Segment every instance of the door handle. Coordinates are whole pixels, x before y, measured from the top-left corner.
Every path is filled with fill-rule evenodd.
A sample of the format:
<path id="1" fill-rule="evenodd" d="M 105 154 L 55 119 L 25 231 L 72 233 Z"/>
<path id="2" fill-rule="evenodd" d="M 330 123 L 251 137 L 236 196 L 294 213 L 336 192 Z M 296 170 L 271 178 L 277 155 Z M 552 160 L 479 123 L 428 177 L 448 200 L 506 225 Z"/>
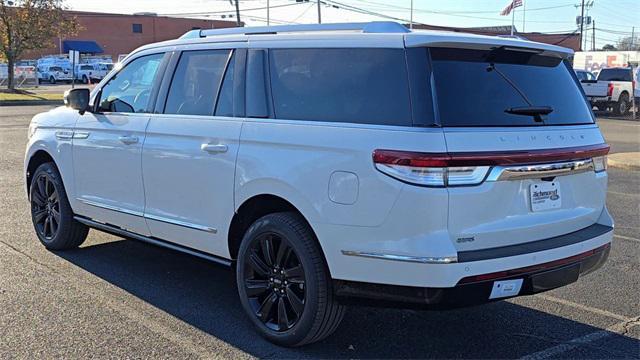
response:
<path id="1" fill-rule="evenodd" d="M 228 146 L 224 144 L 202 144 L 201 146 L 201 150 L 210 153 L 224 153 L 228 151 Z"/>
<path id="2" fill-rule="evenodd" d="M 124 136 L 120 136 L 118 139 L 123 143 L 128 145 L 137 143 L 139 140 L 137 136 L 134 136 L 126 135 Z"/>

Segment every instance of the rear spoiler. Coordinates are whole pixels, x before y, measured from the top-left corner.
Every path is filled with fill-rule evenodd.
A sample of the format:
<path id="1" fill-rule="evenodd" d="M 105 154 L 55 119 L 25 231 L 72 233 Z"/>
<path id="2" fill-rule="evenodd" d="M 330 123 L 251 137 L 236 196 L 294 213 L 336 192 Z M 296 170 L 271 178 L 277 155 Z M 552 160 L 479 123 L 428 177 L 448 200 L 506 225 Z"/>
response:
<path id="1" fill-rule="evenodd" d="M 468 34 L 468 36 L 450 35 L 444 32 L 436 34 L 430 33 L 421 34 L 416 32 L 405 36 L 405 45 L 407 48 L 414 47 L 428 47 L 457 48 L 477 50 L 491 50 L 499 47 L 523 49 L 524 50 L 529 49 L 536 52 L 541 55 L 563 58 L 570 58 L 575 52 L 571 49 L 553 45 L 517 39 L 492 36 L 484 36 Z"/>

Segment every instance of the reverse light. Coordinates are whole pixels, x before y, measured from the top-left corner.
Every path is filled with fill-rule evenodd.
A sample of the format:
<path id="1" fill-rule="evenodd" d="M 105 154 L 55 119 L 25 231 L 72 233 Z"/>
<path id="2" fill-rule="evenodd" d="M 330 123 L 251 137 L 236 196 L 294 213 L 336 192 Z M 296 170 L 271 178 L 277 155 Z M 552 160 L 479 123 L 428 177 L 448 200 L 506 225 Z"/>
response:
<path id="1" fill-rule="evenodd" d="M 594 167 L 594 171 L 596 172 L 600 172 L 608 170 L 607 169 L 607 156 L 605 155 L 603 156 L 599 156 L 592 159 Z"/>

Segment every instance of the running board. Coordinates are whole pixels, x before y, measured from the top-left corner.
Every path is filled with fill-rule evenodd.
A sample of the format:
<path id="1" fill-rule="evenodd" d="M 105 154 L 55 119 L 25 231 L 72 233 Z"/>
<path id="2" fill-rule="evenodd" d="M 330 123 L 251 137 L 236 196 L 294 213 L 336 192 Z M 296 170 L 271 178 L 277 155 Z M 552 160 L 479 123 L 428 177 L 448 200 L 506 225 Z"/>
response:
<path id="1" fill-rule="evenodd" d="M 133 239 L 188 254 L 214 262 L 226 266 L 231 266 L 232 261 L 230 260 L 206 253 L 201 251 L 176 244 L 171 243 L 164 240 L 141 235 L 128 231 L 113 225 L 101 223 L 91 219 L 76 215 L 73 219 L 91 228 L 115 235 Z"/>

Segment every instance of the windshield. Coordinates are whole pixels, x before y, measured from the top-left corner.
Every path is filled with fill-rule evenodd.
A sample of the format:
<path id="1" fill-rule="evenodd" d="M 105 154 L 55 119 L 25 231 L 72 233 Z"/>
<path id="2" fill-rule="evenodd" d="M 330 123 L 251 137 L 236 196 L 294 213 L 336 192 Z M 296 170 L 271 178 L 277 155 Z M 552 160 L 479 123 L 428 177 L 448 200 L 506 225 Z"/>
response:
<path id="1" fill-rule="evenodd" d="M 544 56 L 525 50 L 512 51 L 499 48 L 493 51 L 443 48 L 430 48 L 439 120 L 442 126 L 520 126 L 563 125 L 593 123 L 593 117 L 575 76 L 567 62 L 555 57 Z"/>

